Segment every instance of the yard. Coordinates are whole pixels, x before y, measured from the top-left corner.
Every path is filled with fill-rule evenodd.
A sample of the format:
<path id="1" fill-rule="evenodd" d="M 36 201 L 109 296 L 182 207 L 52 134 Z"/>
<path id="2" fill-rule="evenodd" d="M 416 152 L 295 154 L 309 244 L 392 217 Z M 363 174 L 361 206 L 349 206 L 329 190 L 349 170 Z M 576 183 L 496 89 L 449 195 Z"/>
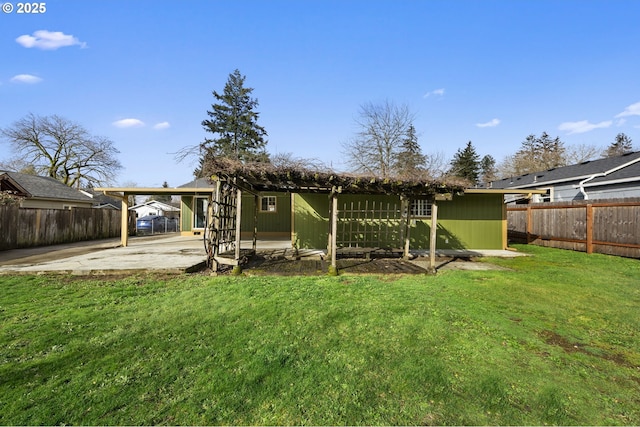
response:
<path id="1" fill-rule="evenodd" d="M 473 271 L 444 271 L 436 275 L 343 275 L 336 277 L 135 276 L 117 279 L 41 276 L 0 277 L 0 424 L 169 425 L 237 424 L 408 425 L 422 424 L 507 425 L 565 424 L 574 425 L 640 425 L 640 261 L 537 247 L 518 246 L 531 257 L 484 260 L 511 270 Z"/>

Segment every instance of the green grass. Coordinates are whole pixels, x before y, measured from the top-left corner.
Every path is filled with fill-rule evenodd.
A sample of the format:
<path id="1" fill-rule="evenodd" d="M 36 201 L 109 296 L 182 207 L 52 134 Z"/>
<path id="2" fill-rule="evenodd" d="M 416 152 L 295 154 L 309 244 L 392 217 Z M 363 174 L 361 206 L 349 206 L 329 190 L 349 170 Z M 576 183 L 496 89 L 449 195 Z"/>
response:
<path id="1" fill-rule="evenodd" d="M 432 276 L 230 277 L 183 276 L 169 277 L 139 276 L 117 280 L 34 276 L 0 277 L 0 424 L 170 425 L 233 424 L 413 425 L 417 424 L 514 425 L 551 424 L 640 425 L 640 261 L 535 247 L 518 247 L 534 256 L 508 260 L 486 260 L 512 269 L 508 271 L 451 271 Z"/>

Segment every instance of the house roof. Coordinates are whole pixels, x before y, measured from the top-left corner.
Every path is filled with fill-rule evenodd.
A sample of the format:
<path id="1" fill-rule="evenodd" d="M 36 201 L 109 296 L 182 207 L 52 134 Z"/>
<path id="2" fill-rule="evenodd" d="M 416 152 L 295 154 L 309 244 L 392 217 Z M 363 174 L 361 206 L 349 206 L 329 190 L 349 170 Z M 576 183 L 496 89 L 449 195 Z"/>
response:
<path id="1" fill-rule="evenodd" d="M 555 168 L 508 178 L 492 182 L 492 188 L 513 188 L 542 187 L 569 182 L 582 181 L 592 177 L 589 181 L 588 186 L 595 186 L 613 182 L 640 181 L 640 150 L 620 156 L 588 161 L 573 165 Z"/>
<path id="2" fill-rule="evenodd" d="M 180 208 L 155 200 L 150 200 L 136 205 L 129 208 L 130 210 L 134 210 L 141 207 L 146 206 L 153 206 L 164 211 L 168 211 L 173 212 L 180 211 Z"/>
<path id="3" fill-rule="evenodd" d="M 111 197 L 93 189 L 84 189 L 83 192 L 89 194 L 89 196 L 93 198 L 94 207 L 111 207 L 115 209 L 121 209 L 121 200 L 114 197 Z"/>
<path id="4" fill-rule="evenodd" d="M 2 171 L 0 174 L 0 185 L 3 190 L 10 187 L 19 192 L 21 196 L 28 198 L 36 199 L 57 200 L 92 203 L 93 199 L 79 191 L 68 186 L 52 178 L 7 171 Z"/>
<path id="5" fill-rule="evenodd" d="M 176 188 L 202 188 L 211 189 L 213 186 L 207 178 L 198 178 L 188 183 L 179 186 Z"/>

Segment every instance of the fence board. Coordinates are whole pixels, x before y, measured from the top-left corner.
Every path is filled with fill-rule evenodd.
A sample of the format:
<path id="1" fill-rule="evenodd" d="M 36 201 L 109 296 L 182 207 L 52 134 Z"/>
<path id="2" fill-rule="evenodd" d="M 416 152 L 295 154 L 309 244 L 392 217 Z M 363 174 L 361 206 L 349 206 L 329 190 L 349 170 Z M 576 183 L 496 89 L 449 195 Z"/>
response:
<path id="1" fill-rule="evenodd" d="M 0 206 L 0 250 L 40 246 L 115 237 L 119 237 L 121 228 L 120 211 L 108 209 L 74 208 L 70 210 L 54 209 L 19 208 L 15 206 Z"/>
<path id="2" fill-rule="evenodd" d="M 513 241 L 566 249 L 615 255 L 636 258 L 640 258 L 640 199 L 623 199 L 606 201 L 583 201 L 567 203 L 548 203 L 523 207 L 507 208 L 507 225 L 509 238 Z"/>

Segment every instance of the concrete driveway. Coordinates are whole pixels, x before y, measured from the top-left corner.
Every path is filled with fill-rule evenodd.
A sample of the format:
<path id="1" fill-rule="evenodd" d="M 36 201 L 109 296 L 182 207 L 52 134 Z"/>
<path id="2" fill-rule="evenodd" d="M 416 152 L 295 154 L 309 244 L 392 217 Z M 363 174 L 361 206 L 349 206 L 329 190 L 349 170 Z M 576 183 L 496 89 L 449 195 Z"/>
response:
<path id="1" fill-rule="evenodd" d="M 80 275 L 121 274 L 152 271 L 163 273 L 181 273 L 199 270 L 206 265 L 206 254 L 202 237 L 184 237 L 176 234 L 142 237 L 131 237 L 127 247 L 120 247 L 120 239 L 113 239 L 25 249 L 20 249 L 0 252 L 0 274 L 35 274 L 56 273 Z"/>

